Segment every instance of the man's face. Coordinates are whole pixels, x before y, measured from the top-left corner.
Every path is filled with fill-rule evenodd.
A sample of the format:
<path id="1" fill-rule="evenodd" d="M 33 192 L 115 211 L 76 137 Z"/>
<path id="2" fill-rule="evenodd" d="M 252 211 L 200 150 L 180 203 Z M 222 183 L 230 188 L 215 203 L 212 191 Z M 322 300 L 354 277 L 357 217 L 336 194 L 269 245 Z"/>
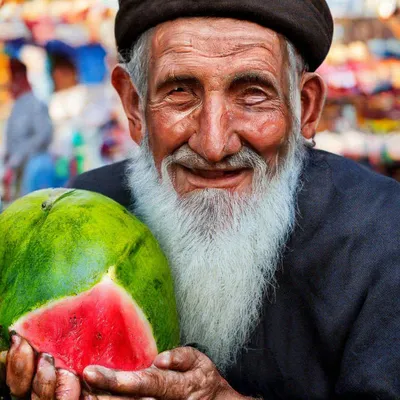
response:
<path id="1" fill-rule="evenodd" d="M 234 192 L 250 192 L 253 178 L 253 168 L 231 167 L 228 157 L 239 153 L 245 146 L 259 154 L 273 171 L 281 157 L 286 154 L 288 133 L 291 128 L 291 117 L 289 112 L 287 59 L 283 41 L 275 32 L 250 22 L 227 19 L 216 19 L 192 18 L 164 23 L 157 27 L 152 40 L 148 99 L 146 110 L 146 123 L 156 167 L 160 171 L 163 160 L 184 146 L 193 152 L 192 162 L 186 157 L 184 162 L 174 162 L 170 168 L 170 174 L 176 191 L 182 196 L 197 190 L 208 188 L 225 189 Z"/>

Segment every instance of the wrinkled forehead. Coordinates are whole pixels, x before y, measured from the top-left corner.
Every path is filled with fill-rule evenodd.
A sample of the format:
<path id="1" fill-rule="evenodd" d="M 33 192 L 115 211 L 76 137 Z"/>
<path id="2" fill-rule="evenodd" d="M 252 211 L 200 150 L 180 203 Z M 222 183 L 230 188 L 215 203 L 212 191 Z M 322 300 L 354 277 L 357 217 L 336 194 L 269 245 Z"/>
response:
<path id="1" fill-rule="evenodd" d="M 190 59 L 191 63 L 206 61 L 215 63 L 216 68 L 219 63 L 232 63 L 231 67 L 238 61 L 251 63 L 258 68 L 265 68 L 279 78 L 286 58 L 285 44 L 282 36 L 271 30 L 255 23 L 227 18 L 184 18 L 157 25 L 152 41 L 152 61 L 154 65 L 172 66 L 177 67 Z"/>

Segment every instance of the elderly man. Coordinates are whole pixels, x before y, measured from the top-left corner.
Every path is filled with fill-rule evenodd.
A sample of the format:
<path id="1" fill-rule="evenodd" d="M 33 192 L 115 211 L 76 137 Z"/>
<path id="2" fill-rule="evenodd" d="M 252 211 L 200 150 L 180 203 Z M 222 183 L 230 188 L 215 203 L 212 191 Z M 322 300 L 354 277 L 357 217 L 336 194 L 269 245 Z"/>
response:
<path id="1" fill-rule="evenodd" d="M 131 160 L 88 173 L 75 180 L 72 186 L 101 192 L 129 207 L 152 229 L 169 259 L 174 276 L 181 326 L 182 347 L 158 356 L 150 369 L 138 372 L 120 372 L 94 366 L 86 368 L 84 386 L 69 372 L 55 370 L 50 356 L 40 355 L 35 375 L 35 355 L 25 340 L 15 335 L 9 355 L 7 379 L 13 393 L 23 397 L 32 387 L 33 398 L 48 399 L 78 399 L 82 388 L 87 399 L 239 400 L 247 397 L 269 399 L 400 398 L 399 221 L 400 190 L 398 183 L 372 173 L 350 161 L 309 148 L 304 139 L 313 139 L 325 98 L 325 85 L 315 71 L 325 57 L 332 39 L 332 18 L 324 0 L 262 0 L 198 1 L 122 0 L 115 30 L 122 63 L 113 71 L 113 83 L 120 96 L 129 122 L 131 138 L 138 144 Z"/>

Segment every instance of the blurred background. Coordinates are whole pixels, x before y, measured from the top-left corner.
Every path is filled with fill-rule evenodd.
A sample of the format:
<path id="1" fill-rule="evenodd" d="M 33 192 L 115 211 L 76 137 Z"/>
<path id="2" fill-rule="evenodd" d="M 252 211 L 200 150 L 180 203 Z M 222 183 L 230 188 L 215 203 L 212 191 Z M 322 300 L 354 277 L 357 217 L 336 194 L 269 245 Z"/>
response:
<path id="1" fill-rule="evenodd" d="M 63 186 L 75 174 L 126 158 L 132 145 L 123 112 L 109 79 L 110 72 L 117 61 L 114 39 L 113 26 L 119 0 L 0 0 L 0 191 L 3 201 L 8 202 L 25 193 L 45 187 Z M 400 181 L 400 0 L 328 0 L 335 17 L 335 32 L 334 43 L 326 61 L 319 70 L 328 85 L 328 99 L 316 139 L 317 147 L 351 158 L 383 174 L 391 176 Z M 34 132 L 27 141 L 20 132 Z"/>

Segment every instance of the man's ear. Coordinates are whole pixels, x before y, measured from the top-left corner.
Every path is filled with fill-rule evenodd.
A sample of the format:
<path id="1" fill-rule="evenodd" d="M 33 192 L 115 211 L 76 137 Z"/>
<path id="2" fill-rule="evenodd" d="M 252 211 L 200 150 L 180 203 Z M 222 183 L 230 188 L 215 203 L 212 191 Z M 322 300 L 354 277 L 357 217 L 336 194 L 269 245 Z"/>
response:
<path id="1" fill-rule="evenodd" d="M 140 98 L 136 88 L 133 84 L 127 71 L 121 66 L 117 65 L 114 69 L 111 76 L 113 85 L 120 97 L 124 110 L 129 122 L 129 129 L 131 138 L 138 144 L 140 144 L 143 136 L 143 129 L 145 125 L 141 111 Z"/>
<path id="2" fill-rule="evenodd" d="M 320 76 L 316 73 L 304 73 L 302 80 L 301 100 L 302 110 L 301 120 L 302 134 L 306 139 L 311 139 L 315 136 L 317 127 L 321 116 L 325 101 L 326 95 L 326 85 Z"/>

